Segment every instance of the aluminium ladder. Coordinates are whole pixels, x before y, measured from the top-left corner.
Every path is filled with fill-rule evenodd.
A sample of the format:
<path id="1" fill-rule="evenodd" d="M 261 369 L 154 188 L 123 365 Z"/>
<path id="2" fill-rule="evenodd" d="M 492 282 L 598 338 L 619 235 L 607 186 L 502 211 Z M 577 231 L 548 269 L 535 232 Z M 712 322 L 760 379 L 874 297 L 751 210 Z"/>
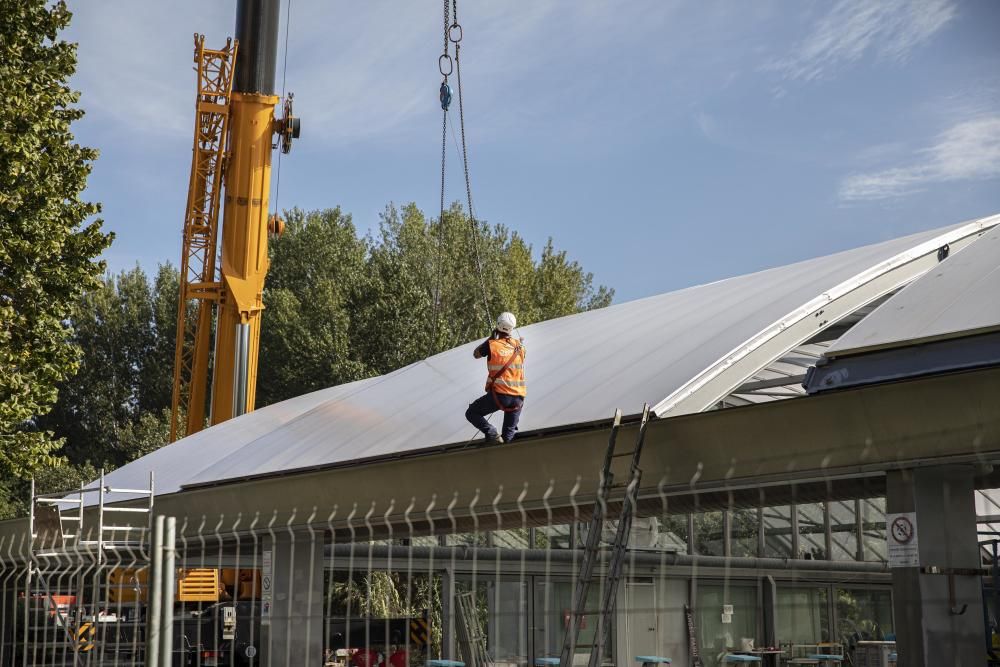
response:
<path id="1" fill-rule="evenodd" d="M 572 609 L 565 635 L 559 663 L 561 667 L 572 667 L 576 647 L 581 646 L 577 642 L 584 617 L 590 613 L 598 613 L 598 620 L 594 640 L 590 645 L 589 667 L 596 667 L 600 664 L 609 636 L 612 618 L 615 612 L 616 595 L 624 563 L 641 474 L 639 463 L 649 417 L 649 407 L 647 403 L 643 408 L 639 429 L 633 450 L 617 452 L 617 438 L 621 425 L 621 410 L 616 410 L 613 420 L 596 499 L 585 544 L 583 558 L 572 602 Z M 586 610 L 588 593 L 594 578 L 595 567 L 600 557 L 600 544 L 603 525 L 608 516 L 608 503 L 611 492 L 618 489 L 624 489 L 617 529 L 605 578 L 605 587 L 600 608 L 596 610 Z M 631 456 L 627 483 L 615 485 L 612 467 L 615 459 Z"/>

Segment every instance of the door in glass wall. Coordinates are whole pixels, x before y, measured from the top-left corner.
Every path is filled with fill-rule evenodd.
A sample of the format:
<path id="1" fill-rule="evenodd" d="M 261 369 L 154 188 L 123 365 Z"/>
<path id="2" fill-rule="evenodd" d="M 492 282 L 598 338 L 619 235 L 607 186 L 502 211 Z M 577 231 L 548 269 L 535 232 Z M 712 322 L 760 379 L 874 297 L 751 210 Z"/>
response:
<path id="1" fill-rule="evenodd" d="M 756 645 L 761 645 L 757 633 L 758 624 L 757 589 L 755 585 L 729 585 L 705 583 L 698 582 L 696 607 L 697 633 L 703 661 L 706 667 L 715 667 L 729 649 L 739 649 L 743 638 L 753 639 Z M 732 606 L 732 614 L 726 614 L 727 607 Z"/>
<path id="2" fill-rule="evenodd" d="M 626 593 L 624 613 L 619 615 L 625 623 L 627 654 L 630 658 L 641 655 L 647 656 L 660 654 L 660 646 L 655 583 L 649 582 L 627 582 L 625 586 Z"/>
<path id="3" fill-rule="evenodd" d="M 779 644 L 814 644 L 830 641 L 829 600 L 829 589 L 825 587 L 778 587 L 776 594 L 776 606 L 775 611 L 777 639 Z"/>
<path id="4" fill-rule="evenodd" d="M 837 588 L 836 593 L 836 603 L 838 640 L 848 647 L 854 647 L 857 641 L 874 640 L 884 640 L 885 634 L 894 632 L 891 590 L 886 588 Z"/>
<path id="5" fill-rule="evenodd" d="M 534 651 L 534 658 L 559 658 L 566 630 L 571 618 L 573 590 L 573 582 L 536 579 L 535 588 L 533 629 Z M 595 615 L 588 615 L 583 618 L 573 661 L 573 665 L 586 665 L 591 651 L 590 645 L 595 643 L 597 638 L 596 634 L 599 618 Z M 600 609 L 603 589 L 596 580 L 589 589 L 585 609 Z M 604 653 L 603 664 L 612 664 L 612 654 L 614 631 L 613 627 L 609 631 Z"/>
<path id="6" fill-rule="evenodd" d="M 685 579 L 659 579 L 657 592 L 658 634 L 661 648 L 654 654 L 672 659 L 672 664 L 684 666 L 689 665 L 688 646 L 687 621 L 684 607 L 689 603 L 689 582 Z M 630 659 L 635 655 L 629 655 Z"/>

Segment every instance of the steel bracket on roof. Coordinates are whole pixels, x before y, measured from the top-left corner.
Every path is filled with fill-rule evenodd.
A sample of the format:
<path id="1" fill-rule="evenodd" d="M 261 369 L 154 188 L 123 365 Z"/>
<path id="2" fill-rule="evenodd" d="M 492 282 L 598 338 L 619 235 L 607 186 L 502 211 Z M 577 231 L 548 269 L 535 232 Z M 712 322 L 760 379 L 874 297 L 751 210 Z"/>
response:
<path id="1" fill-rule="evenodd" d="M 653 411 L 658 418 L 700 412 L 709 409 L 762 369 L 818 333 L 855 311 L 912 281 L 939 263 L 938 250 L 948 244 L 951 253 L 957 252 L 974 241 L 986 230 L 1000 224 L 1000 214 L 977 220 L 922 243 L 848 279 L 785 316 L 728 353 L 654 406 Z"/>

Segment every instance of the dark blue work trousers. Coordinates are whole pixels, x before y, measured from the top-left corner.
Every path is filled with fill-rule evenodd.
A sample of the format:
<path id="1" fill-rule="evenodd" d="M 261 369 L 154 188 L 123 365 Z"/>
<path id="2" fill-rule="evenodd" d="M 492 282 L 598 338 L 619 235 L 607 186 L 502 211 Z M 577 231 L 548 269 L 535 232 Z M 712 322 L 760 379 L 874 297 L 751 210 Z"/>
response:
<path id="1" fill-rule="evenodd" d="M 500 409 L 497 402 L 506 409 L 513 409 L 509 411 L 505 411 L 502 430 L 502 437 L 504 442 L 510 442 L 514 438 L 524 400 L 523 397 L 500 394 L 486 393 L 469 405 L 465 415 L 467 420 L 488 437 L 496 438 L 497 434 L 496 430 L 485 418 Z"/>

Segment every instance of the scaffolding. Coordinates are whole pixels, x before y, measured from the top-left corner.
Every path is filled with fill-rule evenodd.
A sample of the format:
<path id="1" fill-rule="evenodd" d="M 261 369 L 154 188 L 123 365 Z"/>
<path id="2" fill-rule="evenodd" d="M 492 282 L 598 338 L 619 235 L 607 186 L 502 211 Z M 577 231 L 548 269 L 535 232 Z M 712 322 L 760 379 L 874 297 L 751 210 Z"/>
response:
<path id="1" fill-rule="evenodd" d="M 142 665 L 145 622 L 141 601 L 147 597 L 146 573 L 149 567 L 149 541 L 154 501 L 154 477 L 150 472 L 148 488 L 118 488 L 107 485 L 103 470 L 96 484 L 66 492 L 36 493 L 34 479 L 31 487 L 32 499 L 29 517 L 31 549 L 20 600 L 20 637 L 22 641 L 19 663 L 25 666 L 59 659 L 77 665 L 99 663 L 107 656 L 122 665 Z M 96 503 L 87 504 L 96 495 Z"/>

